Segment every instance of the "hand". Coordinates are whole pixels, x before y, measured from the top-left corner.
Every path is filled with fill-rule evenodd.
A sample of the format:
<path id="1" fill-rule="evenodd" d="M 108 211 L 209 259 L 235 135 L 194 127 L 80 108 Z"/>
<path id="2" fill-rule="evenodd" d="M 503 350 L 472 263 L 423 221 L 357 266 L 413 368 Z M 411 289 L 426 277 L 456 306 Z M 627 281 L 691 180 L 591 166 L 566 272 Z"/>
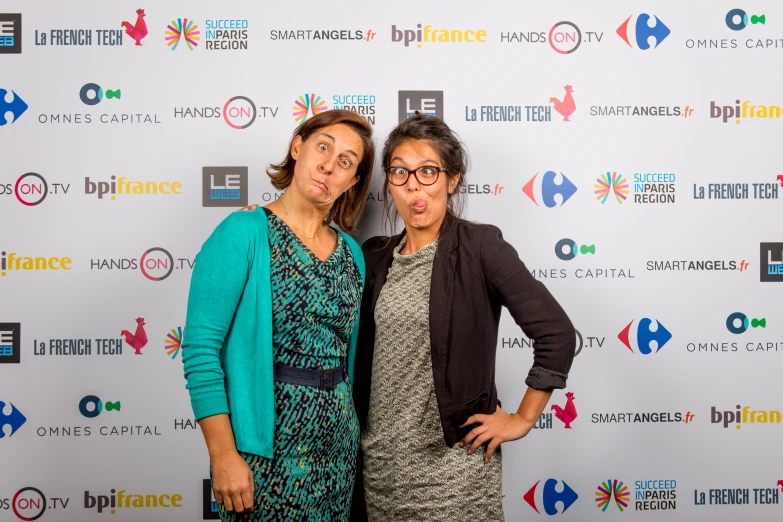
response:
<path id="1" fill-rule="evenodd" d="M 255 210 L 259 207 L 258 206 L 257 204 L 251 204 L 253 205 L 246 206 L 241 208 L 240 210 Z"/>
<path id="2" fill-rule="evenodd" d="M 227 511 L 240 513 L 253 510 L 254 484 L 252 472 L 244 459 L 235 451 L 226 455 L 211 460 L 212 468 L 213 486 L 216 502 L 224 505 Z"/>
<path id="3" fill-rule="evenodd" d="M 497 448 L 501 443 L 520 439 L 527 435 L 533 427 L 534 423 L 526 421 L 516 413 L 510 415 L 498 406 L 496 412 L 492 415 L 477 414 L 470 417 L 461 427 L 473 424 L 480 424 L 466 435 L 460 443 L 460 448 L 472 443 L 468 451 L 470 455 L 489 440 L 484 462 L 489 462 Z"/>

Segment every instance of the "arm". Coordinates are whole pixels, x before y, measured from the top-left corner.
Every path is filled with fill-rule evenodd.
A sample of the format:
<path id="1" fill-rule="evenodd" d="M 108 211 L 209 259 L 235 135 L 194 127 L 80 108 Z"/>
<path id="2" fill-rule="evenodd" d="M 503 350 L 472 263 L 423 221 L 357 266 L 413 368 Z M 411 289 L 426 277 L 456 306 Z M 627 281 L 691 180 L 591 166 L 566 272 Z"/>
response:
<path id="1" fill-rule="evenodd" d="M 210 457 L 216 500 L 230 510 L 252 509 L 253 491 L 252 473 L 236 449 L 230 421 L 224 374 L 221 362 L 221 352 L 224 341 L 246 283 L 249 270 L 249 256 L 246 236 L 236 215 L 231 214 L 221 223 L 206 241 L 196 258 L 191 281 L 185 331 L 182 349 L 185 376 L 195 417 L 201 426 Z"/>
<path id="2" fill-rule="evenodd" d="M 499 408 L 495 415 L 473 415 L 463 426 L 478 423 L 482 424 L 470 432 L 460 444 L 465 445 L 473 442 L 470 453 L 489 440 L 486 460 L 490 459 L 496 447 L 502 442 L 519 439 L 527 435 L 543 411 L 554 389 L 565 388 L 567 378 L 575 353 L 574 345 L 575 333 L 573 325 L 563 309 L 543 284 L 532 276 L 513 247 L 504 240 L 499 229 L 493 226 L 487 226 L 481 241 L 482 268 L 489 292 L 500 300 L 526 335 L 533 340 L 534 361 L 525 382 L 529 386 L 516 413 L 509 415 Z"/>

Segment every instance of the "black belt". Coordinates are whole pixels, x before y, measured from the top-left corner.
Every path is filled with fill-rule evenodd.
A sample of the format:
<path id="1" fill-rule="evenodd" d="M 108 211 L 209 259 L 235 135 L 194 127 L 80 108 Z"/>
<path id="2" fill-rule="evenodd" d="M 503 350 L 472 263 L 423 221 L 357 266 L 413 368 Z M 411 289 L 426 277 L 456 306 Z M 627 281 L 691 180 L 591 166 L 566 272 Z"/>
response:
<path id="1" fill-rule="evenodd" d="M 303 369 L 280 364 L 274 364 L 274 377 L 275 381 L 300 385 L 313 386 L 322 389 L 333 389 L 338 384 L 346 380 L 346 370 L 345 363 L 336 368 L 323 370 Z"/>

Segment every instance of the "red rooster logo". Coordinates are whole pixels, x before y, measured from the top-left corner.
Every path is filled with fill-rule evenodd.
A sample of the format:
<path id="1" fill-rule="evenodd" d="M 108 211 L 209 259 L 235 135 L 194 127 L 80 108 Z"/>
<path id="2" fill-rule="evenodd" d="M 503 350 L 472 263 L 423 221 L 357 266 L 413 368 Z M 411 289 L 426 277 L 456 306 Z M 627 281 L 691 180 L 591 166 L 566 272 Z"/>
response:
<path id="1" fill-rule="evenodd" d="M 570 121 L 569 116 L 575 111 L 576 107 L 572 94 L 573 90 L 571 85 L 566 85 L 564 88 L 566 92 L 563 100 L 561 101 L 554 97 L 550 97 L 550 102 L 554 104 L 554 109 L 564 117 L 564 121 Z"/>
<path id="2" fill-rule="evenodd" d="M 781 187 L 783 187 L 783 175 L 779 175 L 778 174 L 777 179 L 780 183 Z"/>
<path id="3" fill-rule="evenodd" d="M 573 392 L 568 392 L 566 395 L 567 401 L 564 409 L 557 405 L 552 405 L 551 410 L 556 411 L 555 416 L 560 420 L 565 423 L 565 429 L 571 429 L 571 423 L 578 417 L 574 401 L 574 396 Z"/>
<path id="4" fill-rule="evenodd" d="M 137 326 L 135 333 L 133 334 L 126 330 L 122 330 L 121 333 L 125 338 L 125 342 L 129 345 L 134 348 L 136 355 L 142 355 L 141 350 L 148 342 L 147 334 L 144 329 L 145 322 L 143 318 L 136 318 Z"/>
<path id="5" fill-rule="evenodd" d="M 142 46 L 141 41 L 148 33 L 147 25 L 144 19 L 145 14 L 143 9 L 138 9 L 136 12 L 138 16 L 136 21 L 135 26 L 124 20 L 121 25 L 125 28 L 126 34 L 135 40 L 137 46 Z"/>

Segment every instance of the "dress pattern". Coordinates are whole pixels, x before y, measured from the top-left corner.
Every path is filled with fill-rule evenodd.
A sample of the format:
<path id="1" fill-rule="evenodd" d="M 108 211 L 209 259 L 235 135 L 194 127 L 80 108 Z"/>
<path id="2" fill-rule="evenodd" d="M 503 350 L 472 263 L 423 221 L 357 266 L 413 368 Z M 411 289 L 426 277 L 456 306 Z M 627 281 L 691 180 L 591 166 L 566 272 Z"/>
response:
<path id="1" fill-rule="evenodd" d="M 274 453 L 272 459 L 240 452 L 254 475 L 254 512 L 239 514 L 226 512 L 223 504 L 218 507 L 223 522 L 277 521 L 294 521 L 331 522 L 348 520 L 356 470 L 356 458 L 359 441 L 359 426 L 349 384 L 343 381 L 332 390 L 275 382 L 276 407 Z M 336 251 L 325 261 L 319 260 L 277 216 L 265 208 L 268 217 L 272 284 L 274 362 L 305 369 L 331 369 L 347 362 L 347 350 L 361 300 L 362 280 L 347 243 L 339 233 Z"/>

